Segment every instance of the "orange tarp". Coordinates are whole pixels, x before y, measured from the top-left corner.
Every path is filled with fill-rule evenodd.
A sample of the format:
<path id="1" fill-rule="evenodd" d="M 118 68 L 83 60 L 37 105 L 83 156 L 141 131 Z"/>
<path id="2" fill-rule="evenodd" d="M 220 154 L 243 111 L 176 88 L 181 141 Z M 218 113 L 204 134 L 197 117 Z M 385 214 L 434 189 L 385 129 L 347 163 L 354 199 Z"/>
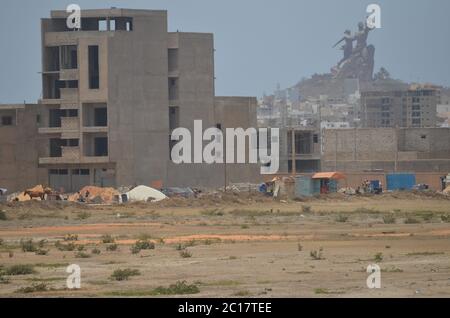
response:
<path id="1" fill-rule="evenodd" d="M 339 172 L 325 172 L 323 173 L 318 173 L 316 174 L 311 178 L 316 179 L 331 179 L 335 180 L 344 179 L 346 178 L 344 174 Z"/>

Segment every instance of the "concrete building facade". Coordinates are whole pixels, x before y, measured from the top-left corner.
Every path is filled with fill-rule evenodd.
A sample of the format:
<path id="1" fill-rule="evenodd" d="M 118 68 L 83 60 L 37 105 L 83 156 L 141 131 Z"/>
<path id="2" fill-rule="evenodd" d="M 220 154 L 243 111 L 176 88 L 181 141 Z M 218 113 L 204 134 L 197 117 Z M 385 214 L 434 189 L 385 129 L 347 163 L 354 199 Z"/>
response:
<path id="1" fill-rule="evenodd" d="M 450 128 L 384 128 L 368 129 L 346 129 L 324 130 L 323 139 L 322 170 L 327 171 L 360 172 L 401 172 L 440 173 L 447 174 L 450 170 Z"/>
<path id="2" fill-rule="evenodd" d="M 104 10 L 82 10 L 81 15 L 81 30 L 67 30 L 66 21 L 68 14 L 64 11 L 52 11 L 50 18 L 42 19 L 42 97 L 37 105 L 27 107 L 21 110 L 36 122 L 26 127 L 18 123 L 15 129 L 18 135 L 26 130 L 37 154 L 32 175 L 37 177 L 20 184 L 9 181 L 19 177 L 12 174 L 4 180 L 2 186 L 15 190 L 38 183 L 67 191 L 76 191 L 85 185 L 111 186 L 146 185 L 161 181 L 166 186 L 193 186 L 206 187 L 223 185 L 227 178 L 222 165 L 185 165 L 175 166 L 171 161 L 170 151 L 173 144 L 170 140 L 170 134 L 175 128 L 183 127 L 193 131 L 194 120 L 202 120 L 204 129 L 212 127 L 233 128 L 256 127 L 256 98 L 216 98 L 214 84 L 214 43 L 212 33 L 167 33 L 167 11 L 145 10 L 108 9 Z M 256 181 L 259 176 L 259 165 L 246 165 L 232 168 L 238 172 L 230 175 L 229 182 Z M 17 159 L 6 158 L 11 166 L 17 164 Z M 0 145 L 5 142 L 0 133 Z M 30 164 L 35 160 L 30 156 Z"/>
<path id="3" fill-rule="evenodd" d="M 366 91 L 361 93 L 361 121 L 362 127 L 369 128 L 396 127 L 436 127 L 436 122 L 437 106 L 439 102 L 439 90 L 432 88 L 419 88 L 417 87 L 406 90 L 388 91 Z"/>

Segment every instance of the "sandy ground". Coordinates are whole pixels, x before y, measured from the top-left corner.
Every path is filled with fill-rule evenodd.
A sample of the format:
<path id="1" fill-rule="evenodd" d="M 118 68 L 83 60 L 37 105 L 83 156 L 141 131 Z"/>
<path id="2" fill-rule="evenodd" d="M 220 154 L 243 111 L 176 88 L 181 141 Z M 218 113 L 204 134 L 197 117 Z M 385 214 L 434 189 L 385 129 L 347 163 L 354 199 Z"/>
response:
<path id="1" fill-rule="evenodd" d="M 252 199 L 243 194 L 214 200 L 179 200 L 157 204 L 138 204 L 115 206 L 96 206 L 43 202 L 30 202 L 0 205 L 7 219 L 0 221 L 0 264 L 4 270 L 17 264 L 31 264 L 35 273 L 24 275 L 2 275 L 0 282 L 0 297 L 65 297 L 154 296 L 154 289 L 160 286 L 166 287 L 179 281 L 185 281 L 198 287 L 200 293 L 183 297 L 444 297 L 450 297 L 450 199 L 432 195 L 387 195 L 372 197 L 352 197 L 334 196 L 309 200 L 305 202 L 284 201 L 278 202 L 265 198 Z M 81 268 L 81 289 L 76 291 L 66 289 L 66 266 L 77 263 Z M 381 268 L 381 289 L 370 290 L 367 286 L 367 265 L 378 264 Z M 83 246 L 86 258 L 82 258 L 77 251 L 59 251 L 55 245 L 57 241 L 67 244 L 64 239 L 68 234 L 77 235 L 76 246 Z M 23 252 L 19 242 L 25 239 L 46 240 L 41 249 L 48 250 L 47 255 L 37 255 L 33 252 Z M 141 274 L 124 281 L 111 280 L 110 276 L 116 269 L 137 269 Z M 132 254 L 131 247 L 138 239 L 147 239 L 155 243 L 156 248 Z M 117 251 L 108 251 L 102 237 L 111 234 L 118 246 Z M 22 288 L 44 283 L 48 290 L 25 293 Z M 183 246 L 191 257 L 181 257 L 179 245 Z M 321 253 L 320 259 L 314 259 L 312 252 Z M 101 254 L 92 254 L 93 249 L 99 249 Z"/>

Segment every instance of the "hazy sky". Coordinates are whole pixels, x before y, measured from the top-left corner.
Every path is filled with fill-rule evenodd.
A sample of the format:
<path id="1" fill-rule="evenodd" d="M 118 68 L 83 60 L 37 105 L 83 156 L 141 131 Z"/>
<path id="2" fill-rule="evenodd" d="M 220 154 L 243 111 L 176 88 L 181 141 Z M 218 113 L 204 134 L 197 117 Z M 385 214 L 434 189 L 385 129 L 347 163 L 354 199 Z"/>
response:
<path id="1" fill-rule="evenodd" d="M 450 0 L 236 0 L 130 0 L 126 1 L 108 0 L 1 0 L 0 25 L 1 50 L 0 55 L 0 103 L 35 102 L 41 95 L 40 71 L 41 67 L 40 34 L 40 17 L 48 17 L 50 9 L 64 9 L 69 3 L 77 3 L 83 8 L 107 8 L 113 6 L 120 8 L 168 9 L 169 31 L 212 32 L 215 36 L 216 58 L 216 95 L 261 96 L 263 92 L 271 93 L 279 82 L 283 88 L 292 86 L 303 77 L 307 77 L 314 73 L 325 73 L 341 58 L 342 52 L 331 47 L 342 36 L 345 29 L 355 30 L 358 22 L 364 20 L 367 4 L 378 3 L 382 9 L 382 28 L 371 33 L 369 42 L 376 46 L 376 67 L 385 66 L 394 77 L 409 81 L 423 81 L 450 86 Z"/>

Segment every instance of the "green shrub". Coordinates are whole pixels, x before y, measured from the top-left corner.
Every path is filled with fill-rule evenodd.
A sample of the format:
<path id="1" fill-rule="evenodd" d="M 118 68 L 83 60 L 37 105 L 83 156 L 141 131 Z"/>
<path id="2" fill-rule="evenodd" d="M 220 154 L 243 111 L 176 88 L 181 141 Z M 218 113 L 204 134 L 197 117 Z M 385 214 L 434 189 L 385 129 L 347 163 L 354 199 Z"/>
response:
<path id="1" fill-rule="evenodd" d="M 200 293 L 200 291 L 198 287 L 194 284 L 190 285 L 185 281 L 180 281 L 168 287 L 161 287 L 161 286 L 153 290 L 154 295 L 183 295 L 196 294 Z"/>
<path id="2" fill-rule="evenodd" d="M 40 283 L 38 284 L 33 284 L 32 286 L 20 288 L 20 289 L 15 292 L 22 293 L 29 293 L 40 292 L 44 292 L 49 290 L 46 283 Z"/>
<path id="3" fill-rule="evenodd" d="M 74 234 L 67 234 L 66 236 L 65 234 L 64 241 L 77 241 L 78 239 L 78 235 Z"/>
<path id="4" fill-rule="evenodd" d="M 325 259 L 323 257 L 323 248 L 318 249 L 320 250 L 314 250 L 310 252 L 310 255 L 313 260 L 321 260 Z"/>
<path id="5" fill-rule="evenodd" d="M 140 271 L 135 269 L 118 269 L 114 271 L 110 278 L 113 280 L 120 281 L 128 280 L 129 278 L 133 276 L 137 276 L 141 275 Z"/>
<path id="6" fill-rule="evenodd" d="M 150 250 L 155 249 L 155 245 L 154 243 L 149 241 L 150 240 L 138 240 L 131 248 L 131 250 L 133 254 L 137 254 L 142 250 Z"/>
<path id="7" fill-rule="evenodd" d="M 302 212 L 305 213 L 311 213 L 312 211 L 312 210 L 311 206 L 306 205 L 302 205 Z"/>
<path id="8" fill-rule="evenodd" d="M 42 249 L 38 249 L 35 253 L 37 255 L 42 255 L 40 256 L 47 255 L 48 255 L 49 250 Z"/>
<path id="9" fill-rule="evenodd" d="M 13 265 L 9 267 L 4 270 L 4 274 L 9 276 L 24 275 L 34 274 L 35 272 L 34 268 L 32 265 L 26 264 L 20 264 L 16 265 Z"/>
<path id="10" fill-rule="evenodd" d="M 383 220 L 384 224 L 394 224 L 396 223 L 396 219 L 394 215 L 388 214 L 390 215 L 385 215 L 383 216 Z"/>
<path id="11" fill-rule="evenodd" d="M 90 258 L 90 255 L 84 252 L 80 251 L 76 253 L 75 254 L 75 258 Z"/>
<path id="12" fill-rule="evenodd" d="M 7 219 L 6 212 L 4 211 L 0 211 L 0 220 L 2 221 L 6 221 Z"/>
<path id="13" fill-rule="evenodd" d="M 37 247 L 35 243 L 34 243 L 32 239 L 27 239 L 29 240 L 20 240 L 20 245 L 23 252 L 36 252 L 38 248 Z"/>
<path id="14" fill-rule="evenodd" d="M 381 262 L 383 259 L 383 255 L 380 251 L 380 253 L 377 253 L 374 257 L 374 261 L 379 262 Z"/>
<path id="15" fill-rule="evenodd" d="M 100 255 L 101 254 L 101 250 L 97 248 L 95 248 L 91 250 L 91 253 L 95 255 Z"/>
<path id="16" fill-rule="evenodd" d="M 349 218 L 346 216 L 340 215 L 336 218 L 336 222 L 342 223 L 346 223 L 347 222 Z"/>
<path id="17" fill-rule="evenodd" d="M 103 235 L 102 237 L 102 241 L 104 244 L 108 244 L 115 243 L 115 239 L 110 235 Z"/>
<path id="18" fill-rule="evenodd" d="M 410 217 L 409 217 L 403 222 L 406 224 L 419 224 L 420 222 L 420 221 L 414 218 Z"/>
<path id="19" fill-rule="evenodd" d="M 192 253 L 191 253 L 187 250 L 183 250 L 180 252 L 180 256 L 183 258 L 190 258 L 192 257 Z"/>
<path id="20" fill-rule="evenodd" d="M 55 247 L 60 251 L 74 251 L 76 247 L 74 243 L 63 244 L 59 241 L 58 241 L 56 242 L 55 243 Z"/>
<path id="21" fill-rule="evenodd" d="M 118 245 L 116 244 L 110 244 L 112 245 L 108 245 L 106 248 L 107 251 L 117 251 L 118 247 Z"/>

